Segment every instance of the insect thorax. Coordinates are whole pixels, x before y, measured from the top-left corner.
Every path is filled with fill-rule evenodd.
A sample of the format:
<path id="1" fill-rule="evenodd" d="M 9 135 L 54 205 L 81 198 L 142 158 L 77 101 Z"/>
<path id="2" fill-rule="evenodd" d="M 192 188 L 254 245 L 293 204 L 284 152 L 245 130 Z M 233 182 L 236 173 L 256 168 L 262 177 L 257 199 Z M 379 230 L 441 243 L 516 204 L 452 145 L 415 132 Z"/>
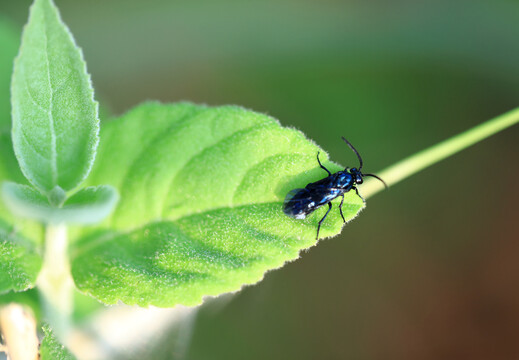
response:
<path id="1" fill-rule="evenodd" d="M 341 172 L 336 173 L 336 177 L 335 182 L 336 187 L 343 189 L 347 189 L 351 188 L 354 184 L 354 176 L 351 174 L 345 171 L 341 171 Z"/>

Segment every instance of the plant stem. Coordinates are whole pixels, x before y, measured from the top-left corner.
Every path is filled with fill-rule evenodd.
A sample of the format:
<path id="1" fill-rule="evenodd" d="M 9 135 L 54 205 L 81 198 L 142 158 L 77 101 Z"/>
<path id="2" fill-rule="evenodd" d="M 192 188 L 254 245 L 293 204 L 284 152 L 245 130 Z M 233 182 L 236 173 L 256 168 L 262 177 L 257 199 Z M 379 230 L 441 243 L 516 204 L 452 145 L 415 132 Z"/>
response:
<path id="1" fill-rule="evenodd" d="M 22 305 L 11 303 L 0 308 L 0 327 L 2 331 L 2 336 L 5 342 L 5 347 L 0 343 L 0 352 L 5 352 L 8 359 L 15 360 L 37 360 L 39 351 L 39 342 L 36 329 L 36 321 L 31 310 L 27 311 Z"/>
<path id="2" fill-rule="evenodd" d="M 395 184 L 404 179 L 474 144 L 515 124 L 519 123 L 519 107 L 475 127 L 413 155 L 385 169 L 377 174 L 390 186 Z M 384 189 L 383 185 L 377 179 L 369 179 L 362 187 L 362 195 L 367 198 L 372 196 Z"/>
<path id="3" fill-rule="evenodd" d="M 73 306 L 73 282 L 70 271 L 70 267 L 68 255 L 67 229 L 65 225 L 62 224 L 58 225 L 48 225 L 46 229 L 45 240 L 45 246 L 43 266 L 37 281 L 37 285 L 42 299 L 45 317 L 59 338 L 66 343 L 66 338 L 71 327 L 71 318 Z"/>

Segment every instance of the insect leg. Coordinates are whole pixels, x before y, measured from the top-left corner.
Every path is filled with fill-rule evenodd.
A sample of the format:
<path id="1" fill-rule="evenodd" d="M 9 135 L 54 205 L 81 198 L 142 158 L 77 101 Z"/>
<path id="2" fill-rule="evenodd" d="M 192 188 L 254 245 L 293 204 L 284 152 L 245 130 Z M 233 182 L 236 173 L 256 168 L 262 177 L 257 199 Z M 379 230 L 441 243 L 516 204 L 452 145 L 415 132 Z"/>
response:
<path id="1" fill-rule="evenodd" d="M 364 198 L 360 195 L 357 188 L 355 187 L 353 188 L 355 189 L 357 196 L 359 196 L 365 204 L 365 202 L 366 202 Z"/>
<path id="2" fill-rule="evenodd" d="M 344 199 L 344 193 L 342 196 L 341 204 L 340 202 L 339 208 L 341 216 L 344 222 L 345 224 L 346 222 L 344 216 L 343 217 L 342 207 Z"/>
<path id="3" fill-rule="evenodd" d="M 329 175 L 332 175 L 330 171 L 322 165 L 319 159 L 319 153 L 321 152 L 318 152 L 317 155 L 317 160 L 321 168 L 325 170 Z"/>
<path id="4" fill-rule="evenodd" d="M 322 222 L 323 222 L 330 211 L 332 207 L 332 206 L 331 202 L 328 203 L 329 207 L 329 208 L 323 217 L 319 222 L 318 224 L 316 240 L 318 240 L 319 233 Z"/>

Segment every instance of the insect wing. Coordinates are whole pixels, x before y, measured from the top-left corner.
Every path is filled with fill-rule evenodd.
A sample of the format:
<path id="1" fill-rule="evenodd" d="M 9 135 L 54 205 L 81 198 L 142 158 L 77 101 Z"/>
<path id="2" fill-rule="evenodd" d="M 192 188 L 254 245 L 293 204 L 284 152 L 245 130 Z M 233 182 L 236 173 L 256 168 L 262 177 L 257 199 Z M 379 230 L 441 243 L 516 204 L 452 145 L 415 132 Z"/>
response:
<path id="1" fill-rule="evenodd" d="M 310 204 L 312 203 L 311 194 L 307 189 L 298 188 L 290 191 L 287 195 L 284 201 L 283 208 L 284 213 L 289 216 L 298 219 L 304 219 L 309 212 L 308 209 Z"/>

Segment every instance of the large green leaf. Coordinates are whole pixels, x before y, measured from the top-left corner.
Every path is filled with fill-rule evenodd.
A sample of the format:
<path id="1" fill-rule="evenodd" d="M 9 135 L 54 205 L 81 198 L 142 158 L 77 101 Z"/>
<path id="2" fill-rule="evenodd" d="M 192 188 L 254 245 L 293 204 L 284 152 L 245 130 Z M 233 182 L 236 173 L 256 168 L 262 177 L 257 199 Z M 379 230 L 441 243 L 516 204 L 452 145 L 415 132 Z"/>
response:
<path id="1" fill-rule="evenodd" d="M 168 306 L 179 304 L 193 305 L 201 302 L 203 296 L 238 290 L 244 285 L 258 282 L 266 272 L 298 257 L 299 251 L 315 244 L 316 226 L 326 210 L 322 208 L 304 220 L 295 220 L 283 214 L 282 203 L 288 191 L 324 177 L 326 173 L 317 165 L 316 154 L 320 149 L 296 130 L 281 127 L 277 121 L 267 116 L 231 106 L 214 108 L 184 104 L 171 105 L 145 104 L 103 127 L 98 158 L 89 180 L 90 184 L 110 184 L 119 190 L 121 201 L 112 216 L 104 225 L 75 243 L 72 252 L 72 273 L 77 286 L 82 290 L 107 303 L 116 303 L 119 299 L 129 304 Z M 321 229 L 320 236 L 333 236 L 341 230 L 342 222 L 336 203 L 335 210 L 330 213 Z M 353 218 L 364 205 L 353 192 L 346 195 L 343 211 L 347 220 Z M 327 161 L 327 155 L 321 149 L 321 159 L 332 172 L 342 168 Z"/>
<path id="2" fill-rule="evenodd" d="M 44 193 L 48 193 L 58 186 L 66 191 L 72 190 L 80 184 L 88 174 L 93 162 L 98 141 L 99 121 L 97 111 L 98 105 L 93 99 L 93 92 L 89 76 L 81 53 L 65 24 L 61 20 L 57 10 L 51 0 L 36 0 L 31 8 L 29 21 L 24 30 L 20 52 L 15 62 L 12 84 L 12 108 L 13 120 L 12 133 L 15 152 L 23 173 L 31 183 Z"/>

